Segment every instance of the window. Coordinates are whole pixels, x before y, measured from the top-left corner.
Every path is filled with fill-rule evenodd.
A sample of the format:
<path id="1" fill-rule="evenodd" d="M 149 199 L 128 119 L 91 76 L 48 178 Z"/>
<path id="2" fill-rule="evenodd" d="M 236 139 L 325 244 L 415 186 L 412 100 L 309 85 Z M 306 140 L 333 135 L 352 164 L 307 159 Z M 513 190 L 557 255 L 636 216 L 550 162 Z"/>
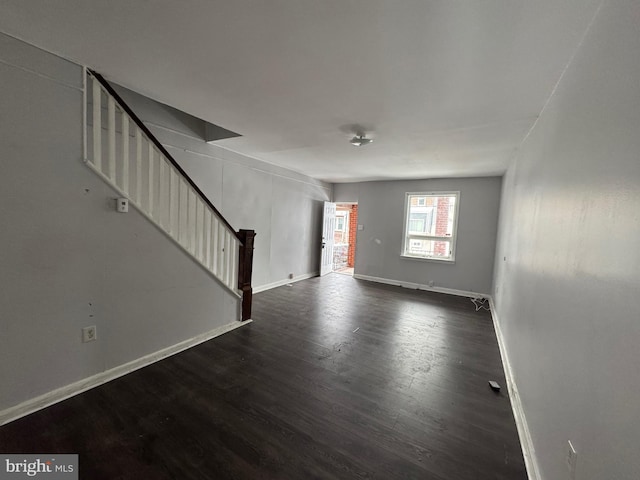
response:
<path id="1" fill-rule="evenodd" d="M 416 231 L 420 232 L 425 231 L 425 221 L 424 219 L 416 218 L 410 218 L 410 225 L 409 230 L 412 231 Z"/>
<path id="2" fill-rule="evenodd" d="M 345 211 L 337 211 L 335 219 L 334 240 L 334 244 L 349 244 L 349 213 Z"/>
<path id="3" fill-rule="evenodd" d="M 453 261 L 455 257 L 456 229 L 457 225 L 457 215 L 459 200 L 459 192 L 433 192 L 431 193 L 407 193 L 405 205 L 405 230 L 403 240 L 402 254 L 404 257 Z"/>

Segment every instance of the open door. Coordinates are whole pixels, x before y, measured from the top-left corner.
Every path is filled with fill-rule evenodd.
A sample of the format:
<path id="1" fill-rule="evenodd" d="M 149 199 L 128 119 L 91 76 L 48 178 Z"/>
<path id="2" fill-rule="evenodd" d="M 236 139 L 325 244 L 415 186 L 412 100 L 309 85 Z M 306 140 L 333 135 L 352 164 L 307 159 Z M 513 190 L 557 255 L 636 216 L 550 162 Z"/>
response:
<path id="1" fill-rule="evenodd" d="M 333 257 L 334 235 L 336 211 L 336 203 L 324 202 L 322 241 L 321 258 L 320 275 L 323 276 L 333 271 Z"/>

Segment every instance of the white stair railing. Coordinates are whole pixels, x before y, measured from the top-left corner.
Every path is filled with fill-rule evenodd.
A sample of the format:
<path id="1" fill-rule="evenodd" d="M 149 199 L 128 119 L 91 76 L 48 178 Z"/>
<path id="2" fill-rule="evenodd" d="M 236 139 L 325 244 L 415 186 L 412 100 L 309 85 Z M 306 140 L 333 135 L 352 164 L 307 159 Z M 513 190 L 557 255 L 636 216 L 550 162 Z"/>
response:
<path id="1" fill-rule="evenodd" d="M 107 90 L 103 81 L 97 74 L 87 71 L 85 90 L 85 157 L 87 165 L 123 196 L 145 216 L 172 239 L 233 293 L 240 296 L 238 288 L 238 267 L 240 242 L 235 231 L 210 203 L 181 168 L 173 160 L 159 143 L 155 143 L 150 133 L 138 119 L 126 111 L 128 107 L 119 103 L 119 99 Z"/>

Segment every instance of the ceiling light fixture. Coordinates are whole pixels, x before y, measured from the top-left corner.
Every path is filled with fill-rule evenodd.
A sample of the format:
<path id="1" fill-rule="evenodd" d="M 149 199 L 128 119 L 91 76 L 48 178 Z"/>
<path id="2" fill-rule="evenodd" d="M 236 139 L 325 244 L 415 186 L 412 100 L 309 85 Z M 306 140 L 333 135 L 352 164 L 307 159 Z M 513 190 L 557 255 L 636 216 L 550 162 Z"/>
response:
<path id="1" fill-rule="evenodd" d="M 356 134 L 350 141 L 351 144 L 357 147 L 363 146 L 369 144 L 373 142 L 373 139 L 367 138 L 366 138 L 364 134 Z"/>

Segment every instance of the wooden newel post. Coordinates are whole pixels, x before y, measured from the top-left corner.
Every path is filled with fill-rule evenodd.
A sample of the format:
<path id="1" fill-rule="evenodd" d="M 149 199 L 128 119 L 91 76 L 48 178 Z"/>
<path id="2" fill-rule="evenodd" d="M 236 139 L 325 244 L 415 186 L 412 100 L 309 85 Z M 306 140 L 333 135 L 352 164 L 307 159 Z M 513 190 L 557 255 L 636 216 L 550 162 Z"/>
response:
<path id="1" fill-rule="evenodd" d="M 251 284 L 252 278 L 252 270 L 254 243 L 254 238 L 256 234 L 254 230 L 239 229 L 238 234 L 238 238 L 242 243 L 239 252 L 238 287 L 242 292 L 242 307 L 241 320 L 244 321 L 251 318 L 252 296 L 252 288 Z"/>

